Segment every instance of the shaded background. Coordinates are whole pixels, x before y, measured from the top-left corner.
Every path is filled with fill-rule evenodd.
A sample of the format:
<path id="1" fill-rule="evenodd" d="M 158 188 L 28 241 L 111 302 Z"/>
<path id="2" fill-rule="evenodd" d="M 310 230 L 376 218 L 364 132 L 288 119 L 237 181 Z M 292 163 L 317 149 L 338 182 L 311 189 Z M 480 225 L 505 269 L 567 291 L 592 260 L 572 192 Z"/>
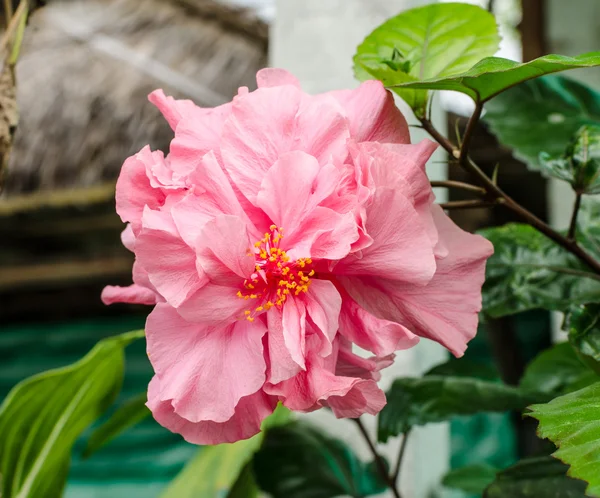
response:
<path id="1" fill-rule="evenodd" d="M 119 235 L 123 226 L 114 210 L 114 184 L 124 158 L 148 144 L 166 151 L 173 133 L 145 96 L 157 87 L 178 98 L 191 98 L 201 106 L 214 106 L 231 99 L 239 86 L 255 87 L 254 73 L 268 64 L 269 47 L 275 63 L 291 61 L 307 69 L 299 77 L 308 87 L 331 89 L 344 85 L 344 80 L 320 72 L 318 61 L 332 51 L 348 72 L 351 58 L 335 52 L 334 37 L 352 53 L 356 44 L 349 31 L 368 13 L 374 27 L 383 16 L 429 1 L 391 0 L 273 0 L 238 2 L 207 0 L 50 0 L 31 17 L 17 71 L 18 101 L 21 117 L 0 198 L 0 400 L 17 381 L 48 368 L 65 365 L 83 356 L 98 339 L 143 326 L 148 309 L 129 305 L 102 306 L 98 295 L 106 284 L 129 284 L 133 256 L 120 245 Z M 155 497 L 197 450 L 148 419 L 84 462 L 76 448 L 67 495 L 71 498 Z M 550 52 L 573 55 L 599 48 L 600 2 L 588 0 L 495 0 L 492 6 L 504 31 L 503 55 L 525 61 Z M 457 418 L 444 433 L 449 439 L 449 455 L 430 446 L 424 449 L 444 466 L 457 467 L 476 462 L 504 466 L 535 450 L 532 427 L 513 414 Z M 550 344 L 556 329 L 549 314 L 534 312 L 488 324 L 474 340 L 467 356 L 486 362 L 496 361 L 506 383 L 517 383 L 525 360 Z M 499 160 L 504 165 L 500 179 L 503 189 L 542 218 L 562 224 L 563 206 L 572 204 L 566 193 L 531 172 L 499 145 L 482 124 L 471 146 L 475 160 L 490 171 Z M 144 390 L 152 373 L 141 342 L 128 349 L 126 379 L 121 400 Z M 442 95 L 436 113 L 450 131 L 462 127 L 470 106 L 455 95 Z M 511 221 L 506 210 L 452 212 L 454 219 L 467 230 Z M 569 74 L 600 88 L 598 71 Z M 414 450 L 409 466 L 420 476 L 429 472 Z M 423 497 L 436 486 L 436 470 L 418 492 L 409 496 Z M 452 165 L 436 169 L 452 179 L 465 179 Z M 325 40 L 320 47 L 311 46 L 311 28 Z"/>

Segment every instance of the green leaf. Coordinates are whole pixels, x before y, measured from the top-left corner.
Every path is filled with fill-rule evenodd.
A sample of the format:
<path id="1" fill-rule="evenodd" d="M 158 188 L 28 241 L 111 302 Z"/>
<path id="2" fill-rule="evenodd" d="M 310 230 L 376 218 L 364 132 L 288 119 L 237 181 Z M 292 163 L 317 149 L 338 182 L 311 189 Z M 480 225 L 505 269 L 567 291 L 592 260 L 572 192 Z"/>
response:
<path id="1" fill-rule="evenodd" d="M 484 103 L 500 93 L 522 82 L 548 74 L 571 69 L 596 66 L 600 65 L 600 51 L 573 57 L 569 57 L 557 55 L 547 55 L 526 63 L 520 63 L 507 59 L 496 57 L 487 57 L 477 63 L 466 71 L 459 74 L 454 73 L 447 76 L 403 82 L 390 86 L 390 89 L 439 90 L 448 90 L 460 92 L 469 95 L 475 102 Z"/>
<path id="2" fill-rule="evenodd" d="M 477 378 L 482 380 L 495 381 L 499 381 L 500 377 L 496 368 L 490 364 L 471 360 L 463 358 L 454 358 L 454 357 L 445 362 L 435 366 L 423 375 L 430 376 L 445 376 L 464 377 Z"/>
<path id="3" fill-rule="evenodd" d="M 385 443 L 390 437 L 405 433 L 414 426 L 444 421 L 458 415 L 471 415 L 475 413 L 514 410 L 521 410 L 531 403 L 548 399 L 546 394 L 530 392 L 495 382 L 486 381 L 475 378 L 435 376 L 428 375 L 422 378 L 402 378 L 395 380 L 387 394 L 388 403 L 379 414 L 378 440 Z"/>
<path id="4" fill-rule="evenodd" d="M 26 379 L 13 388 L 0 407 L 0 458 L 1 496 L 5 498 L 52 498 L 61 497 L 69 467 L 72 447 L 79 435 L 113 403 L 121 388 L 124 364 L 124 348 L 132 341 L 143 336 L 143 331 L 135 331 L 100 341 L 83 359 L 69 366 L 49 371 Z"/>
<path id="5" fill-rule="evenodd" d="M 497 479 L 485 490 L 484 498 L 584 498 L 585 483 L 581 481 L 567 477 L 566 472 L 569 467 L 550 457 L 526 458 L 513 466 L 497 474 Z"/>
<path id="6" fill-rule="evenodd" d="M 459 74 L 467 70 L 483 58 L 494 55 L 498 49 L 500 39 L 494 17 L 485 10 L 475 6 L 457 2 L 455 3 L 437 3 L 405 11 L 387 21 L 369 34 L 357 50 L 354 60 L 355 74 L 359 80 L 374 79 L 380 79 L 386 86 Z M 399 88 L 392 89 L 409 104 L 417 116 L 425 116 L 428 96 L 428 91 Z"/>
<path id="7" fill-rule="evenodd" d="M 600 124 L 600 94 L 580 83 L 561 76 L 552 75 L 523 83 L 499 95 L 487 103 L 485 107 L 484 121 L 489 124 L 492 131 L 502 143 L 513 149 L 515 156 L 535 167 L 539 167 L 539 154 L 543 151 L 553 156 L 558 156 L 564 152 L 576 131 L 583 125 L 592 124 Z"/>
<path id="8" fill-rule="evenodd" d="M 589 496 L 600 497 L 600 423 L 600 381 L 588 387 L 554 399 L 546 404 L 532 405 L 530 415 L 539 421 L 538 433 L 540 437 L 549 439 L 559 448 L 553 455 L 570 466 L 569 475 L 584 480 L 589 483 L 586 492 Z"/>
<path id="9" fill-rule="evenodd" d="M 255 476 L 261 488 L 276 498 L 332 498 L 338 496 L 348 496 L 360 498 L 380 493 L 386 490 L 386 485 L 373 464 L 365 464 L 343 443 L 324 434 L 316 428 L 300 423 L 294 423 L 289 425 L 270 429 L 267 433 L 262 447 L 255 457 L 254 462 Z"/>
<path id="10" fill-rule="evenodd" d="M 88 457 L 93 453 L 126 430 L 140 422 L 151 414 L 150 410 L 146 406 L 147 394 L 144 392 L 126 402 L 122 405 L 118 407 L 111 417 L 98 427 L 94 431 L 89 438 L 84 453 L 84 457 Z"/>
<path id="11" fill-rule="evenodd" d="M 579 385 L 583 378 L 590 379 L 590 370 L 584 365 L 571 345 L 567 342 L 555 345 L 541 353 L 528 365 L 519 386 L 525 390 L 542 392 L 552 394 L 562 394 L 571 389 L 574 384 Z M 599 381 L 599 377 L 592 374 L 591 378 Z"/>
<path id="12" fill-rule="evenodd" d="M 451 471 L 444 476 L 442 483 L 445 487 L 460 490 L 470 494 L 481 494 L 487 488 L 489 484 L 495 480 L 498 469 L 488 464 L 475 464 L 451 470 Z"/>
<path id="13" fill-rule="evenodd" d="M 585 305 L 577 306 L 572 307 L 567 317 L 569 341 L 575 349 L 584 363 L 600 375 L 600 304 L 592 303 Z"/>
<path id="14" fill-rule="evenodd" d="M 540 164 L 542 172 L 570 183 L 575 191 L 580 194 L 600 194 L 600 125 L 584 125 L 578 130 L 569 146 L 563 155 L 556 157 L 544 152 L 540 153 Z"/>
<path id="15" fill-rule="evenodd" d="M 257 489 L 251 472 L 248 468 L 254 454 L 263 443 L 264 431 L 251 438 L 231 444 L 222 444 L 214 446 L 206 446 L 201 448 L 195 458 L 190 461 L 161 495 L 161 498 L 187 498 L 228 496 L 232 498 L 236 496 L 243 497 L 251 497 L 257 494 Z M 263 421 L 262 429 L 272 430 L 273 427 L 282 427 L 289 422 L 292 413 L 280 404 L 272 415 Z"/>
<path id="16" fill-rule="evenodd" d="M 487 229 L 479 232 L 493 243 L 495 251 L 486 266 L 486 280 L 483 287 L 483 309 L 490 316 L 499 317 L 537 308 L 564 311 L 571 305 L 589 302 L 600 298 L 600 282 L 597 275 L 590 272 L 579 260 L 529 225 L 511 223 L 500 227 Z"/>

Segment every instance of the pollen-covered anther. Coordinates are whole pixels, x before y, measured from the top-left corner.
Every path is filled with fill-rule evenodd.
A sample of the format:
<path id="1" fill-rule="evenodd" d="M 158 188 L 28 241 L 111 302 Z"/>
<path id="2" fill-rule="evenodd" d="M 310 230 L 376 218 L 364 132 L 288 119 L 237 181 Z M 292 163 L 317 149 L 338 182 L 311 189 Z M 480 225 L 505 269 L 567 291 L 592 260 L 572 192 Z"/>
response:
<path id="1" fill-rule="evenodd" d="M 255 259 L 255 273 L 243 282 L 243 289 L 237 292 L 237 296 L 246 300 L 256 299 L 258 304 L 244 311 L 244 317 L 251 322 L 257 315 L 270 309 L 275 306 L 281 308 L 291 294 L 297 296 L 308 291 L 310 280 L 315 274 L 315 270 L 311 268 L 312 258 L 300 258 L 292 262 L 285 250 L 280 247 L 280 242 L 283 237 L 283 230 L 275 225 L 269 227 L 270 232 L 265 233 L 263 238 L 255 243 L 250 251 Z"/>

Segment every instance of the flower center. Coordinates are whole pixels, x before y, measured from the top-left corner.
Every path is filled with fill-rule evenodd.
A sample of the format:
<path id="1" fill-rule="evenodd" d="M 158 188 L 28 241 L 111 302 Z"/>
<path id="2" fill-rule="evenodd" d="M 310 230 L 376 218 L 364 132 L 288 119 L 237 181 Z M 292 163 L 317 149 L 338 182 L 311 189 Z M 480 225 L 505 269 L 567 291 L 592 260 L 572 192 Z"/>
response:
<path id="1" fill-rule="evenodd" d="M 275 225 L 270 225 L 270 232 L 266 233 L 263 238 L 255 243 L 253 248 L 247 255 L 255 257 L 255 272 L 243 284 L 243 289 L 238 291 L 237 297 L 247 300 L 254 300 L 252 304 L 244 313 L 246 320 L 253 321 L 256 315 L 275 306 L 281 308 L 289 296 L 307 292 L 310 284 L 310 277 L 314 277 L 315 271 L 312 267 L 312 259 L 303 257 L 292 262 L 284 249 L 280 249 L 280 242 L 283 237 L 283 230 Z"/>

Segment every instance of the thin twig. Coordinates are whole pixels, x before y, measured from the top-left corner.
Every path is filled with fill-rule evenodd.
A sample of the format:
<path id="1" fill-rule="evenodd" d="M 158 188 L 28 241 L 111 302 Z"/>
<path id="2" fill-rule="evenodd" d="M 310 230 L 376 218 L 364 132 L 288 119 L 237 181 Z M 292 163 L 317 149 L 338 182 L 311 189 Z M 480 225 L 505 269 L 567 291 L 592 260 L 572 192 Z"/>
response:
<path id="1" fill-rule="evenodd" d="M 410 432 L 411 431 L 407 431 L 404 435 L 401 443 L 398 457 L 394 471 L 392 474 L 393 483 L 397 484 L 400 475 L 403 459 L 406 451 L 408 439 Z"/>
<path id="2" fill-rule="evenodd" d="M 27 6 L 27 0 L 21 0 L 21 1 L 15 13 L 11 18 L 9 23 L 0 41 L 0 55 L 8 47 L 19 24 L 21 16 L 25 14 Z"/>
<path id="3" fill-rule="evenodd" d="M 576 193 L 576 197 L 575 200 L 572 214 L 569 228 L 567 236 L 569 240 L 574 241 L 575 239 L 576 230 L 578 213 L 581 205 L 582 195 L 581 193 Z"/>
<path id="4" fill-rule="evenodd" d="M 486 190 L 489 196 L 496 200 L 501 199 L 503 204 L 532 226 L 562 247 L 580 259 L 596 273 L 600 274 L 600 263 L 579 246 L 576 241 L 570 240 L 565 236 L 552 228 L 509 196 L 497 185 L 469 158 L 467 149 L 476 121 L 479 117 L 481 109 L 470 118 L 463 141 L 463 147 L 458 149 L 434 127 L 430 120 L 421 117 L 422 125 L 438 143 L 452 156 L 459 159 L 460 165 L 474 176 Z"/>
<path id="5" fill-rule="evenodd" d="M 494 201 L 485 201 L 477 199 L 473 200 L 452 201 L 438 204 L 444 209 L 447 210 L 474 209 L 490 207 L 494 206 L 500 203 L 501 199 Z"/>
<path id="6" fill-rule="evenodd" d="M 385 462 L 378 452 L 367 431 L 364 425 L 360 419 L 358 418 L 352 419 L 357 425 L 358 429 L 368 445 L 370 450 L 374 457 L 376 466 L 377 466 L 379 472 L 386 482 L 391 490 L 395 498 L 402 498 L 400 493 L 396 486 L 395 482 L 388 472 Z"/>
<path id="7" fill-rule="evenodd" d="M 13 15 L 13 11 L 12 0 L 4 0 L 4 14 L 6 27 L 8 27 L 11 19 Z"/>
<path id="8" fill-rule="evenodd" d="M 458 181 L 448 180 L 442 181 L 431 181 L 430 183 L 432 187 L 438 187 L 453 188 L 460 189 L 484 195 L 486 194 L 486 190 L 484 188 L 474 185 Z"/>

